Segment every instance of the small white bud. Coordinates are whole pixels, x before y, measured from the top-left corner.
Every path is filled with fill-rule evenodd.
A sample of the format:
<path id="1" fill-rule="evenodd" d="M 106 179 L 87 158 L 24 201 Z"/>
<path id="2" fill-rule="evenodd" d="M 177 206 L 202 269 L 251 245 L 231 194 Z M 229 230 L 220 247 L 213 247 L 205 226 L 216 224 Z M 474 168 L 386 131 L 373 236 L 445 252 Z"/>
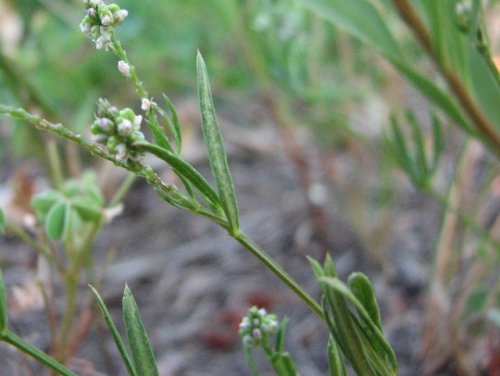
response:
<path id="1" fill-rule="evenodd" d="M 118 63 L 118 69 L 124 76 L 129 77 L 130 77 L 130 65 L 125 62 L 126 61 L 120 60 Z"/>
<path id="2" fill-rule="evenodd" d="M 146 98 L 142 98 L 141 105 L 141 109 L 144 111 L 148 111 L 151 107 L 151 102 L 150 100 Z"/>
<path id="3" fill-rule="evenodd" d="M 87 34 L 91 32 L 91 25 L 87 22 L 83 22 L 80 24 L 80 28 L 81 32 L 85 33 Z"/>
<path id="4" fill-rule="evenodd" d="M 128 136 L 132 131 L 133 126 L 131 122 L 129 120 L 125 119 L 120 123 L 118 124 L 117 129 L 118 133 L 122 136 Z"/>
<path id="5" fill-rule="evenodd" d="M 96 16 L 96 10 L 93 8 L 89 8 L 87 12 L 88 16 L 91 18 L 95 18 Z"/>
<path id="6" fill-rule="evenodd" d="M 266 315 L 267 313 L 267 311 L 263 308 L 262 308 L 258 310 L 258 314 L 262 317 Z"/>
<path id="7" fill-rule="evenodd" d="M 139 130 L 142 120 L 142 115 L 136 115 L 133 122 L 134 130 Z"/>
<path id="8" fill-rule="evenodd" d="M 96 49 L 100 50 L 101 49 L 102 49 L 107 42 L 106 39 L 101 36 L 95 40 Z"/>
<path id="9" fill-rule="evenodd" d="M 113 23 L 113 19 L 112 16 L 109 16 L 107 15 L 101 18 L 101 24 L 105 26 L 109 26 Z"/>
<path id="10" fill-rule="evenodd" d="M 261 339 L 262 337 L 262 333 L 260 329 L 255 329 L 252 331 L 252 335 L 254 339 Z"/>
<path id="11" fill-rule="evenodd" d="M 116 11 L 113 15 L 115 19 L 116 20 L 120 23 L 128 16 L 128 12 L 129 11 L 120 9 L 121 10 Z"/>
<path id="12" fill-rule="evenodd" d="M 127 155 L 127 148 L 125 144 L 118 144 L 115 149 L 115 156 L 118 161 L 122 161 L 126 159 Z"/>

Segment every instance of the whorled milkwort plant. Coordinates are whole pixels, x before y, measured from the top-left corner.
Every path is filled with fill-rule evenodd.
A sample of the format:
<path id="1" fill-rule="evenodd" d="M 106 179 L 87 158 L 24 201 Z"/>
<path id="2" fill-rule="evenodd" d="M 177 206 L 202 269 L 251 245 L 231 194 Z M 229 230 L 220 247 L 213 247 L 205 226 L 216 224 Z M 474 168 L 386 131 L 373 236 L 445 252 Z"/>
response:
<path id="1" fill-rule="evenodd" d="M 281 266 L 244 233 L 240 226 L 237 200 L 220 129 L 215 112 L 206 67 L 201 54 L 197 55 L 197 81 L 203 136 L 209 159 L 210 169 L 217 187 L 212 187 L 198 170 L 181 156 L 181 130 L 174 106 L 164 95 L 166 110 L 149 96 L 116 35 L 115 28 L 123 22 L 128 13 L 115 4 L 107 5 L 101 0 L 83 0 L 87 13 L 80 26 L 82 31 L 89 35 L 98 49 L 110 51 L 118 57 L 118 70 L 132 82 L 139 97 L 143 116 L 128 108 L 119 109 L 103 98 L 98 101 L 94 122 L 91 127 L 92 140 L 88 140 L 76 134 L 61 124 L 55 124 L 23 109 L 0 105 L 0 112 L 31 124 L 42 130 L 49 131 L 77 144 L 92 154 L 107 160 L 146 179 L 162 199 L 174 206 L 206 217 L 224 229 L 289 287 L 328 327 L 331 333 L 327 349 L 330 375 L 347 375 L 345 358 L 357 373 L 364 376 L 384 376 L 397 374 L 397 363 L 393 351 L 383 334 L 379 312 L 372 286 L 367 277 L 355 272 L 346 285 L 337 278 L 332 260 L 328 257 L 323 267 L 315 260 L 310 261 L 322 289 L 321 305 L 305 291 Z M 259 374 L 252 355 L 252 348 L 261 347 L 278 375 L 296 375 L 297 371 L 291 356 L 283 350 L 286 319 L 278 323 L 276 316 L 252 307 L 239 328 L 246 356 L 253 374 Z M 96 290 L 92 289 L 129 374 L 135 376 L 153 376 L 158 374 L 155 358 L 130 289 L 126 286 L 123 299 L 123 316 L 130 355 L 103 301 Z M 9 330 L 7 319 L 7 306 L 4 285 L 0 281 L 0 339 L 14 346 L 62 375 L 75 375 L 70 370 L 46 354 L 28 344 Z M 182 187 L 163 182 L 151 167 L 145 164 L 143 155 L 152 154 L 165 162 L 179 178 Z M 153 136 L 152 142 L 146 139 L 140 129 L 142 124 L 146 124 Z"/>

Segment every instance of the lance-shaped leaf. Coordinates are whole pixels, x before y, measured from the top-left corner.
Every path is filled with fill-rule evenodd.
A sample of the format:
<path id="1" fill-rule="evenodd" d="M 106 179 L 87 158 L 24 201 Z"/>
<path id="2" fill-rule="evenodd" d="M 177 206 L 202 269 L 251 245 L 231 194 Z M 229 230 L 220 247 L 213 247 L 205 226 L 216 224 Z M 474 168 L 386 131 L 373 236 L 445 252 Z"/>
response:
<path id="1" fill-rule="evenodd" d="M 362 273 L 358 272 L 354 272 L 349 276 L 348 280 L 348 284 L 350 288 L 353 293 L 363 305 L 375 325 L 382 331 L 382 327 L 380 315 L 380 311 L 377 303 L 376 298 L 373 287 L 370 281 L 366 275 Z"/>
<path id="2" fill-rule="evenodd" d="M 7 298 L 4 284 L 2 271 L 0 268 L 0 338 L 2 338 L 7 332 L 8 319 L 7 302 Z"/>
<path id="3" fill-rule="evenodd" d="M 331 290 L 329 301 L 330 308 L 337 322 L 336 328 L 340 337 L 338 341 L 345 355 L 350 361 L 354 368 L 361 366 L 361 373 L 357 370 L 358 374 L 368 375 L 371 374 L 377 375 L 378 369 L 382 374 L 395 375 L 398 367 L 396 358 L 393 350 L 381 331 L 373 321 L 365 307 L 345 284 L 336 277 L 319 277 L 323 290 L 329 287 Z M 349 310 L 347 302 L 353 305 L 358 315 L 353 315 Z"/>
<path id="4" fill-rule="evenodd" d="M 198 92 L 201 112 L 203 136 L 208 153 L 211 171 L 216 181 L 219 197 L 223 208 L 229 223 L 229 231 L 235 233 L 239 233 L 239 216 L 234 185 L 228 164 L 220 128 L 215 113 L 206 66 L 200 53 L 198 51 L 197 60 L 197 70 Z"/>
<path id="5" fill-rule="evenodd" d="M 109 329 L 113 337 L 114 341 L 121 356 L 126 366 L 129 376 L 138 376 L 136 372 L 133 364 L 128 354 L 124 343 L 120 335 L 116 326 L 113 321 L 109 312 L 102 298 L 95 288 L 89 285 L 95 297 Z"/>
<path id="6" fill-rule="evenodd" d="M 175 173 L 184 178 L 188 181 L 198 190 L 202 197 L 215 207 L 220 207 L 220 201 L 217 194 L 201 174 L 192 166 L 176 154 L 170 151 L 153 144 L 146 142 L 135 142 L 134 147 L 138 150 L 148 152 L 165 161 L 173 169 Z"/>
<path id="7" fill-rule="evenodd" d="M 135 300 L 128 286 L 126 286 L 124 291 L 123 304 L 123 317 L 130 349 L 131 349 L 132 357 L 137 374 L 143 376 L 157 376 L 159 375 L 154 354 L 149 341 Z"/>
<path id="8" fill-rule="evenodd" d="M 341 351 L 334 338 L 331 335 L 328 342 L 327 350 L 328 360 L 329 376 L 347 376 L 347 372 L 344 360 Z"/>

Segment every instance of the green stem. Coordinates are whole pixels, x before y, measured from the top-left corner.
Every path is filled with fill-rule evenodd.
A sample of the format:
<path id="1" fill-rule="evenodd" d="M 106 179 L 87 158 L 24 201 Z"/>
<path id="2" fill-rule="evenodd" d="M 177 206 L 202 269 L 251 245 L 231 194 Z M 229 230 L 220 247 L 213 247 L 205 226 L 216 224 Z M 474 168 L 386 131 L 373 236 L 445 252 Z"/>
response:
<path id="1" fill-rule="evenodd" d="M 305 291 L 300 286 L 281 266 L 246 235 L 241 232 L 231 236 L 256 257 L 271 271 L 281 280 L 299 297 L 303 300 L 310 309 L 322 319 L 323 319 L 323 313 L 319 304 Z"/>
<path id="2" fill-rule="evenodd" d="M 4 336 L 0 339 L 15 347 L 24 353 L 30 356 L 39 362 L 59 373 L 60 375 L 67 376 L 77 376 L 76 374 L 61 364 L 47 354 L 26 342 L 24 340 L 8 330 Z"/>
<path id="3" fill-rule="evenodd" d="M 50 173 L 51 173 L 54 186 L 56 189 L 60 189 L 64 183 L 64 179 L 62 166 L 60 154 L 58 150 L 56 140 L 53 138 L 49 138 L 46 142 L 48 156 L 50 167 Z"/>
<path id="4" fill-rule="evenodd" d="M 113 45 L 113 51 L 118 58 L 122 60 L 129 65 L 130 69 L 130 79 L 134 85 L 136 92 L 140 98 L 148 98 L 148 93 L 144 88 L 142 83 L 139 79 L 135 67 L 130 63 L 127 55 L 120 42 L 116 36 L 113 30 L 111 37 L 111 41 Z"/>
<path id="5" fill-rule="evenodd" d="M 67 346 L 71 331 L 72 331 L 74 321 L 76 313 L 76 308 L 78 301 L 79 284 L 81 271 L 80 266 L 76 265 L 74 270 L 69 271 L 65 280 L 66 284 L 65 288 L 66 292 L 66 306 L 62 322 L 59 339 L 57 345 L 58 346 L 57 355 L 62 361 L 66 361 L 67 353 Z"/>

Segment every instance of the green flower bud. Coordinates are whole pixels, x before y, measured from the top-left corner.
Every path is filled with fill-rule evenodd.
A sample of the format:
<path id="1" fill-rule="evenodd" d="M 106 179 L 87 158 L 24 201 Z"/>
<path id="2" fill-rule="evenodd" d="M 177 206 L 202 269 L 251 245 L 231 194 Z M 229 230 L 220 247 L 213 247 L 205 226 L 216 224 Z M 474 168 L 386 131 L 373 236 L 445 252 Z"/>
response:
<path id="1" fill-rule="evenodd" d="M 110 136 L 108 140 L 106 146 L 109 152 L 113 154 L 116 152 L 116 146 L 121 143 L 120 142 L 119 138 L 116 136 Z"/>

